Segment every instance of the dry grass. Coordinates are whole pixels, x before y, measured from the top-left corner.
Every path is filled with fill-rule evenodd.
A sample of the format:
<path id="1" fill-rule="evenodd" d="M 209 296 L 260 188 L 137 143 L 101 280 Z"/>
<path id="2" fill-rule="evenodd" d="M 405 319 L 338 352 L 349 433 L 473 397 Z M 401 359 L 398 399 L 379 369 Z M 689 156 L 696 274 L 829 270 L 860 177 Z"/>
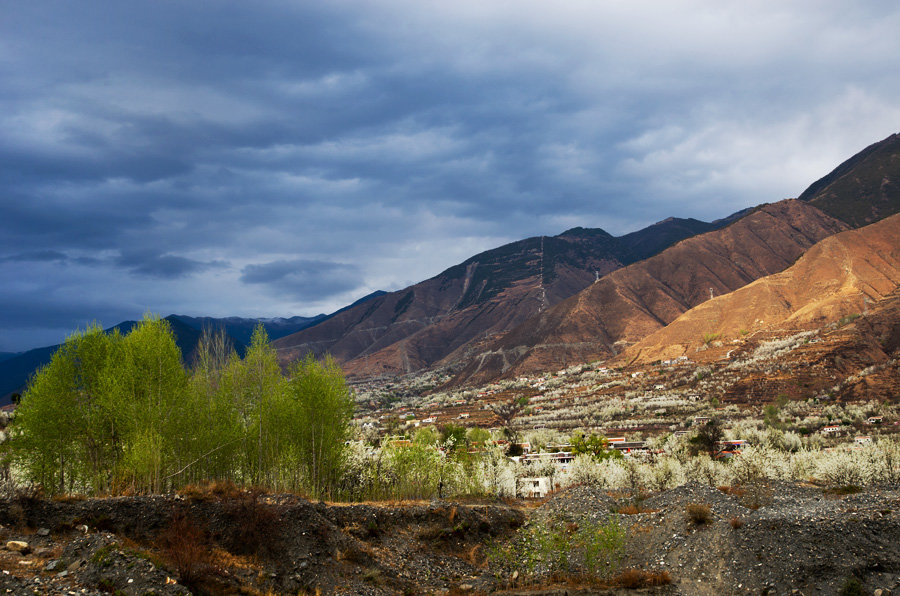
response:
<path id="1" fill-rule="evenodd" d="M 463 558 L 464 560 L 475 567 L 482 568 L 486 566 L 488 558 L 484 551 L 483 545 L 477 543 L 468 550 Z"/>
<path id="2" fill-rule="evenodd" d="M 651 571 L 631 568 L 623 571 L 614 577 L 610 583 L 614 586 L 630 589 L 636 589 L 666 585 L 670 584 L 672 580 L 670 574 L 666 571 Z"/>
<path id="3" fill-rule="evenodd" d="M 740 486 L 729 486 L 726 485 L 722 486 L 717 486 L 718 490 L 728 495 L 739 497 L 743 497 L 746 493 L 745 489 Z"/>
<path id="4" fill-rule="evenodd" d="M 239 554 L 251 554 L 258 555 L 275 553 L 279 549 L 280 536 L 279 511 L 278 507 L 265 504 L 260 501 L 260 491 L 240 491 L 234 498 L 224 501 L 225 512 L 231 523 L 227 543 L 228 549 Z"/>
<path id="5" fill-rule="evenodd" d="M 739 529 L 744 526 L 745 523 L 743 519 L 738 517 L 732 517 L 729 523 L 733 529 Z"/>
<path id="6" fill-rule="evenodd" d="M 691 503 L 686 506 L 686 513 L 689 520 L 695 525 L 702 525 L 710 523 L 712 520 L 712 513 L 709 504 Z"/>
<path id="7" fill-rule="evenodd" d="M 204 531 L 200 528 L 184 514 L 180 513 L 173 516 L 168 528 L 161 537 L 161 546 L 165 557 L 179 577 L 181 583 L 194 590 L 212 576 L 218 573 L 218 569 L 214 563 L 211 549 L 207 542 Z"/>
<path id="8" fill-rule="evenodd" d="M 237 498 L 245 491 L 230 481 L 213 481 L 196 484 L 187 485 L 177 492 L 180 495 L 191 500 L 205 502 L 226 500 Z"/>
<path id="9" fill-rule="evenodd" d="M 89 498 L 85 495 L 81 494 L 58 494 L 53 496 L 52 499 L 54 502 L 67 503 L 71 503 L 84 501 Z"/>

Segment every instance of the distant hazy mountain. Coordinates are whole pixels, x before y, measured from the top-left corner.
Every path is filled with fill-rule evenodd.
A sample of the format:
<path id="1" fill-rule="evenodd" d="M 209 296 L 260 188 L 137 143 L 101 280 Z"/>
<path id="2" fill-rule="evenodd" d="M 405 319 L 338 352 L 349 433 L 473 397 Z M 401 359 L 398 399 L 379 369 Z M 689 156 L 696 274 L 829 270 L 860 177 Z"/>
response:
<path id="1" fill-rule="evenodd" d="M 344 310 L 344 308 L 330 315 L 321 314 L 314 317 L 264 318 L 257 319 L 234 317 L 219 318 L 207 317 L 192 317 L 181 315 L 170 315 L 165 317 L 170 323 L 185 364 L 190 366 L 198 342 L 204 328 L 224 331 L 239 354 L 243 353 L 257 324 L 262 323 L 271 339 L 276 339 L 309 327 L 327 319 Z M 23 391 L 30 376 L 39 368 L 49 362 L 59 345 L 55 345 L 35 349 L 20 353 L 3 353 L 0 357 L 0 405 L 9 403 L 12 393 Z M 135 321 L 124 321 L 106 330 L 118 329 L 123 333 L 128 333 L 136 323 Z M 354 305 L 379 296 L 385 292 L 376 292 L 356 301 Z"/>
<path id="2" fill-rule="evenodd" d="M 248 345 L 254 329 L 261 323 L 265 328 L 270 339 L 276 339 L 309 327 L 327 318 L 329 315 L 321 314 L 314 317 L 266 318 L 257 319 L 234 317 L 221 318 L 205 317 L 193 317 L 182 315 L 171 315 L 167 318 L 171 320 L 177 320 L 194 329 L 200 331 L 206 328 L 216 329 L 222 329 L 236 341 L 237 345 L 242 347 Z"/>

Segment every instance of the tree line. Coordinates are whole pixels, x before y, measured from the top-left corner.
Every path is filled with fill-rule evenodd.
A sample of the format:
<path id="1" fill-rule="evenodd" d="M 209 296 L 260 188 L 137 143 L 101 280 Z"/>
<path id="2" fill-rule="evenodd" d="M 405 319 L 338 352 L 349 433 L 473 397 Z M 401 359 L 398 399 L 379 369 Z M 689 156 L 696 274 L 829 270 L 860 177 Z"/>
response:
<path id="1" fill-rule="evenodd" d="M 262 326 L 257 326 L 243 359 L 231 348 L 223 332 L 203 332 L 191 369 L 186 369 L 168 321 L 155 316 L 147 316 L 126 335 L 117 330 L 107 333 L 95 325 L 71 335 L 43 368 L 34 375 L 18 406 L 4 454 L 23 480 L 40 486 L 48 493 L 82 492 L 92 494 L 158 493 L 205 481 L 227 481 L 269 489 L 304 492 L 315 498 L 331 497 L 345 465 L 353 401 L 339 366 L 330 357 L 320 361 L 310 357 L 293 364 L 284 375 Z"/>

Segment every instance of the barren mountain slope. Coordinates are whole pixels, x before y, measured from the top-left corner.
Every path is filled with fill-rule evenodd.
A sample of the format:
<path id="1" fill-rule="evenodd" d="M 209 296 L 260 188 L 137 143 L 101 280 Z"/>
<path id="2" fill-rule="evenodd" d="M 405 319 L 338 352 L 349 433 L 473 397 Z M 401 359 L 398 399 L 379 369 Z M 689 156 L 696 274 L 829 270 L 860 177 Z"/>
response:
<path id="1" fill-rule="evenodd" d="M 868 147 L 838 166 L 835 170 L 813 184 L 799 197 L 835 217 L 855 227 L 863 226 L 900 212 L 900 134 L 895 134 Z"/>
<path id="2" fill-rule="evenodd" d="M 866 310 L 868 303 L 880 300 L 895 290 L 900 282 L 900 214 L 863 228 L 849 231 L 822 240 L 785 271 L 762 278 L 729 294 L 715 298 L 693 308 L 665 327 L 651 334 L 629 349 L 626 358 L 641 362 L 674 358 L 691 352 L 713 339 L 731 340 L 766 328 L 799 329 L 814 327 Z"/>
<path id="3" fill-rule="evenodd" d="M 600 229 L 576 228 L 554 237 L 534 237 L 479 254 L 433 278 L 400 291 L 389 293 L 346 310 L 320 324 L 274 342 L 282 362 L 288 362 L 310 352 L 317 355 L 330 353 L 343 363 L 346 372 L 352 376 L 404 373 L 426 367 L 475 342 L 506 331 L 538 312 L 576 293 L 594 281 L 596 275 L 603 275 L 682 238 L 718 226 L 694 220 L 670 219 L 621 238 L 615 238 Z"/>
<path id="4" fill-rule="evenodd" d="M 726 228 L 684 240 L 653 257 L 611 273 L 578 294 L 522 324 L 474 358 L 455 379 L 456 383 L 475 383 L 487 381 L 503 374 L 512 375 L 527 371 L 558 369 L 571 362 L 581 362 L 612 355 L 666 325 L 691 308 L 717 295 L 728 293 L 756 279 L 784 270 L 813 244 L 835 233 L 846 230 L 848 226 L 802 201 L 787 200 L 762 207 Z"/>

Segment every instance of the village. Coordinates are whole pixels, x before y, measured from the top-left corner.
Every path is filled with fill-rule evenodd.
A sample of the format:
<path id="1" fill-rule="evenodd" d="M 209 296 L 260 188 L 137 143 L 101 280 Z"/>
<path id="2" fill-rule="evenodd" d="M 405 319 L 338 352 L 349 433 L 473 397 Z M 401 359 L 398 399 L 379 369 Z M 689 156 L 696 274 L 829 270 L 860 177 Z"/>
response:
<path id="1" fill-rule="evenodd" d="M 602 437 L 608 449 L 625 458 L 652 464 L 676 448 L 688 446 L 707 425 L 715 424 L 717 433 L 707 453 L 717 461 L 739 456 L 749 447 L 774 447 L 792 453 L 812 450 L 824 454 L 875 448 L 880 441 L 891 440 L 900 432 L 900 413 L 893 401 L 859 399 L 854 389 L 870 377 L 896 379 L 897 363 L 893 361 L 842 378 L 823 368 L 815 353 L 829 349 L 829 328 L 821 330 L 770 336 L 724 345 L 716 341 L 693 359 L 685 356 L 644 365 L 598 362 L 568 367 L 552 373 L 518 377 L 477 388 L 441 389 L 452 376 L 450 371 L 437 371 L 390 380 L 355 383 L 358 408 L 355 423 L 361 435 L 371 442 L 386 441 L 395 446 L 409 444 L 420 429 L 464 428 L 485 430 L 489 440 L 502 448 L 511 462 L 520 466 L 516 494 L 522 497 L 544 497 L 554 489 L 571 483 L 570 470 L 577 455 L 570 444 L 573 434 Z M 468 444 L 468 449 L 476 453 L 484 445 Z"/>

